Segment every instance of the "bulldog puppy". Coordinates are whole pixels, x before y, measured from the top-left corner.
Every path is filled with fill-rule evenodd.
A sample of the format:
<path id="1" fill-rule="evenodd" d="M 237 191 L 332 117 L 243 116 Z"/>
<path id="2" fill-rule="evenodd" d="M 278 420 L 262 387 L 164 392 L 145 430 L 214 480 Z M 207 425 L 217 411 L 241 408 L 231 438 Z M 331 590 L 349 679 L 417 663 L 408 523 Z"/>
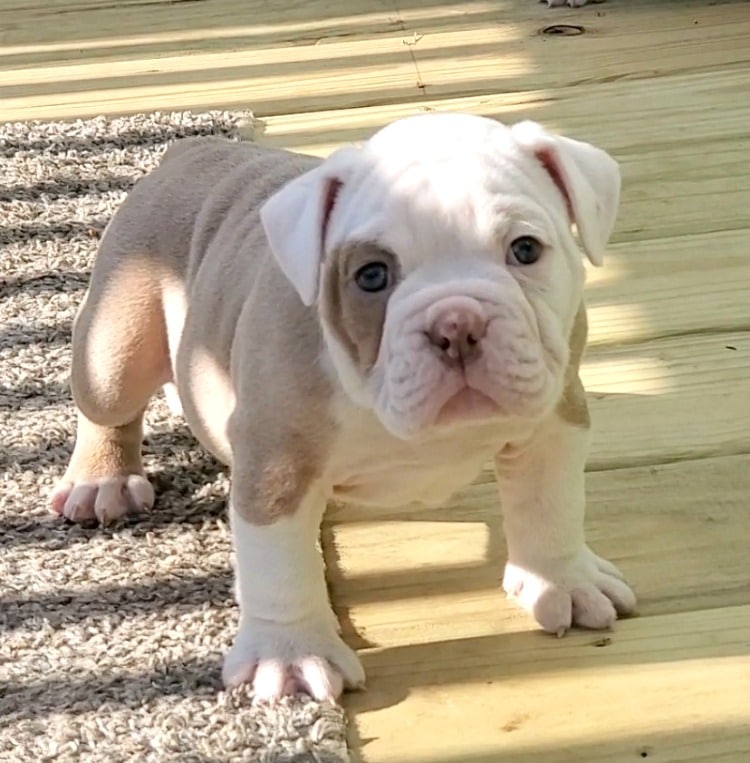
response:
<path id="1" fill-rule="evenodd" d="M 591 551 L 584 541 L 584 469 L 590 421 L 578 369 L 585 343 L 584 266 L 572 225 L 588 258 L 599 266 L 617 211 L 620 182 L 617 162 L 592 145 L 552 135 L 530 121 L 507 127 L 490 119 L 458 114 L 427 114 L 394 122 L 359 147 L 343 147 L 325 160 L 218 139 L 184 139 L 168 150 L 160 166 L 136 185 L 106 230 L 73 335 L 72 390 L 79 412 L 76 443 L 68 471 L 50 499 L 54 510 L 71 520 L 115 521 L 133 507 L 151 507 L 155 496 L 143 473 L 140 451 L 143 413 L 153 393 L 173 382 L 189 425 L 202 444 L 231 468 L 230 510 L 240 610 L 239 631 L 224 664 L 225 683 L 252 682 L 257 698 L 272 699 L 302 689 L 317 698 L 332 698 L 365 680 L 358 658 L 341 639 L 327 596 L 323 563 L 316 541 L 328 498 L 376 505 L 438 504 L 471 479 L 494 457 L 509 549 L 503 586 L 548 632 L 561 634 L 572 625 L 603 629 L 634 608 L 635 597 L 617 569 Z"/>

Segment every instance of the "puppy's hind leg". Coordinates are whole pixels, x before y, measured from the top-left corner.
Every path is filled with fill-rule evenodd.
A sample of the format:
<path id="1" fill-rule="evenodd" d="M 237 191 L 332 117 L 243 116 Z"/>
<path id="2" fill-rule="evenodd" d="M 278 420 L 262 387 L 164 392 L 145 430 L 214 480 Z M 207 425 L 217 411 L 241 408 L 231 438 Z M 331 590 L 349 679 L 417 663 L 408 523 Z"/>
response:
<path id="1" fill-rule="evenodd" d="M 72 393 L 78 409 L 78 419 L 75 447 L 65 475 L 50 496 L 51 509 L 73 521 L 114 521 L 133 508 L 151 508 L 154 500 L 153 489 L 144 476 L 141 458 L 142 423 L 144 411 L 151 397 L 171 376 L 167 337 L 157 265 L 149 254 L 118 250 L 116 230 L 109 230 L 102 242 L 89 288 L 74 325 L 71 378 Z M 111 228 L 118 227 L 115 219 Z"/>

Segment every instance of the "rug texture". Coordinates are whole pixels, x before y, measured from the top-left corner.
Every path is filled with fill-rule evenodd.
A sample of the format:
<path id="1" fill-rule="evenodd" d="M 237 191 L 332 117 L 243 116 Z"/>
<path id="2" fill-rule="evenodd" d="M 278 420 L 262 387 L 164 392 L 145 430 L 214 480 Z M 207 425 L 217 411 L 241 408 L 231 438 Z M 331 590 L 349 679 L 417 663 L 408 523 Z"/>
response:
<path id="1" fill-rule="evenodd" d="M 21 123 L 0 125 L 0 761 L 265 761 L 347 761 L 344 717 L 341 708 L 295 697 L 276 707 L 253 706 L 248 691 L 223 692 L 220 681 L 221 656 L 231 641 L 238 615 L 232 592 L 231 553 L 225 509 L 227 473 L 196 444 L 180 419 L 171 416 L 162 398 L 155 400 L 147 418 L 145 464 L 157 491 L 157 504 L 150 514 L 131 517 L 112 529 L 87 529 L 67 524 L 46 512 L 45 495 L 64 471 L 74 438 L 74 413 L 68 389 L 70 329 L 87 283 L 100 234 L 131 185 L 154 166 L 169 143 L 181 136 L 219 134 L 242 138 L 254 123 L 249 112 L 195 114 L 180 112 L 62 123 Z"/>

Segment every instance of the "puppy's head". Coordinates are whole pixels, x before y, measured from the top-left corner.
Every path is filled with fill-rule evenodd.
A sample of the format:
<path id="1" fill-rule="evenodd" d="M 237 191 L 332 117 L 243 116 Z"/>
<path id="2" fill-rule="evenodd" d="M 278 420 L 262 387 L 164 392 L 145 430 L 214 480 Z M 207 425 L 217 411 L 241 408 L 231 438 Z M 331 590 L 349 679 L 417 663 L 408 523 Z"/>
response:
<path id="1" fill-rule="evenodd" d="M 431 114 L 399 120 L 379 132 L 363 146 L 340 149 L 314 170 L 289 183 L 265 203 L 260 215 L 277 262 L 307 305 L 317 304 L 328 349 L 344 389 L 355 402 L 371 408 L 390 432 L 404 439 L 432 427 L 496 417 L 536 418 L 550 410 L 560 398 L 568 359 L 568 339 L 582 296 L 584 268 L 572 225 L 589 259 L 598 266 L 614 223 L 621 181 L 615 160 L 591 145 L 552 135 L 529 121 L 509 128 L 489 119 L 459 114 Z"/>

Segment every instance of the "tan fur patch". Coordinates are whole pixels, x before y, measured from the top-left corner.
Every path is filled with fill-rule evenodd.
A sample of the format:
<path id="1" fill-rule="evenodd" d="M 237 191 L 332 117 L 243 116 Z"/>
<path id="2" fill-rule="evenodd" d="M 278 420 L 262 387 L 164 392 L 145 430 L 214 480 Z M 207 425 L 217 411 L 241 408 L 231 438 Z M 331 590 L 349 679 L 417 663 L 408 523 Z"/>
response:
<path id="1" fill-rule="evenodd" d="M 319 159 L 217 139 L 184 140 L 169 150 L 160 166 L 137 184 L 111 222 L 97 257 L 87 302 L 74 332 L 74 388 L 78 405 L 97 425 L 87 421 L 79 428 L 81 446 L 71 462 L 72 477 L 88 471 L 94 476 L 124 469 L 140 471 L 140 425 L 142 410 L 158 387 L 173 376 L 188 425 L 204 446 L 231 465 L 233 506 L 250 522 L 265 523 L 282 514 L 295 511 L 321 473 L 336 426 L 327 413 L 332 386 L 321 364 L 322 336 L 315 310 L 304 306 L 273 260 L 257 212 L 263 202 L 286 182 L 318 164 Z"/>
<path id="2" fill-rule="evenodd" d="M 64 479 L 71 481 L 124 476 L 144 473 L 141 460 L 141 439 L 142 435 L 141 416 L 127 425 L 116 427 L 100 426 L 92 422 L 79 412 L 77 433 L 74 451 Z"/>
<path id="3" fill-rule="evenodd" d="M 590 427 L 590 417 L 585 390 L 579 376 L 579 370 L 586 343 L 588 326 L 585 305 L 581 303 L 575 318 L 569 341 L 570 347 L 570 357 L 565 377 L 565 386 L 556 410 L 559 416 L 565 421 L 579 427 L 586 428 Z"/>
<path id="4" fill-rule="evenodd" d="M 333 387 L 317 363 L 323 346 L 319 327 L 312 311 L 281 292 L 288 287 L 280 274 L 267 283 L 268 293 L 276 294 L 279 304 L 288 305 L 286 310 L 268 311 L 264 322 L 243 325 L 245 342 L 239 350 L 238 366 L 247 370 L 237 388 L 237 404 L 229 420 L 227 431 L 232 450 L 232 499 L 235 510 L 248 521 L 257 524 L 267 524 L 281 516 L 295 512 L 323 472 L 337 429 L 327 410 Z M 264 331 L 275 338 L 274 342 L 260 342 Z"/>
<path id="5" fill-rule="evenodd" d="M 248 521 L 259 525 L 271 523 L 280 516 L 294 513 L 322 475 L 337 428 L 326 410 L 331 391 L 323 376 L 304 380 L 291 372 L 277 385 L 286 387 L 278 396 L 268 395 L 260 405 L 247 404 L 241 395 L 239 407 L 229 419 L 228 435 L 233 444 L 232 499 L 234 509 Z"/>
<path id="6" fill-rule="evenodd" d="M 315 479 L 320 476 L 315 465 L 320 459 L 309 453 L 298 443 L 289 443 L 287 448 L 270 449 L 265 445 L 258 458 L 245 473 L 246 479 L 237 474 L 233 478 L 233 493 L 242 499 L 239 504 L 235 500 L 235 507 L 244 518 L 255 524 L 268 524 L 281 516 L 295 512 L 312 486 Z"/>
<path id="7" fill-rule="evenodd" d="M 321 297 L 321 313 L 336 338 L 346 349 L 360 370 L 365 373 L 373 367 L 378 355 L 388 300 L 398 281 L 398 262 L 394 255 L 372 243 L 359 243 L 344 247 L 334 252 L 325 269 Z M 382 291 L 369 293 L 359 288 L 355 281 L 356 274 L 364 265 L 380 261 L 388 266 L 390 275 L 388 287 Z"/>
<path id="8" fill-rule="evenodd" d="M 117 235 L 116 225 L 113 232 L 105 236 L 99 251 L 87 294 L 76 317 L 73 329 L 71 388 L 78 408 L 92 421 L 103 426 L 123 426 L 138 418 L 153 394 L 171 376 L 158 280 L 158 273 L 150 253 L 128 252 L 128 257 L 118 257 L 114 245 Z"/>

